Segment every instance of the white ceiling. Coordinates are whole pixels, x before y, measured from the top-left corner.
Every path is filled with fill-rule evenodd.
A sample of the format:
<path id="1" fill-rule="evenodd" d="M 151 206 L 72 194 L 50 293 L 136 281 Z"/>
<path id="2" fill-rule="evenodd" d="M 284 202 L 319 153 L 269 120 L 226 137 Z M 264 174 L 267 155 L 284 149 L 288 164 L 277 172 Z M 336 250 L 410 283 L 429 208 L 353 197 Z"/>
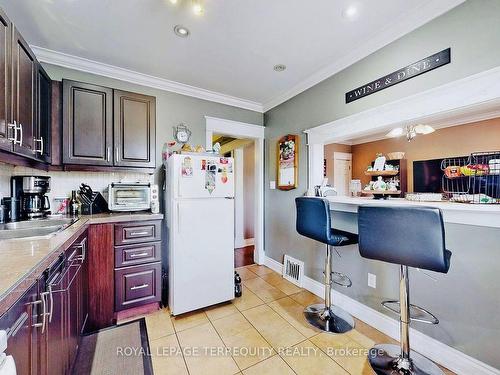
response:
<path id="1" fill-rule="evenodd" d="M 186 5 L 174 6 L 167 0 L 0 0 L 0 4 L 30 44 L 44 49 L 33 48 L 42 61 L 75 67 L 99 67 L 99 63 L 104 63 L 103 74 L 131 80 L 136 72 L 152 86 L 255 110 L 267 110 L 315 84 L 459 4 L 465 0 L 314 0 L 205 0 L 205 12 L 203 16 L 195 16 Z M 359 16 L 353 22 L 342 17 L 342 11 L 352 3 L 359 8 Z M 192 32 L 188 38 L 179 38 L 172 32 L 175 24 L 182 24 Z M 286 72 L 276 73 L 272 67 L 279 62 L 288 66 Z M 190 4 L 191 0 L 179 0 L 180 3 Z M 72 57 L 87 58 L 90 62 Z M 71 56 L 57 54 L 51 51 L 63 53 Z"/>

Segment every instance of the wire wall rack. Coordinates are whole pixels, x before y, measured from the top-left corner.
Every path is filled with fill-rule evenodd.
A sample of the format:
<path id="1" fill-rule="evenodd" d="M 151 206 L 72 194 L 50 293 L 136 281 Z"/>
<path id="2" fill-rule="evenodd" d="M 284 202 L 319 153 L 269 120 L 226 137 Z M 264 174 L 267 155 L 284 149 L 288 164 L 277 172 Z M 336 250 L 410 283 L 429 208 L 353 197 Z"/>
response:
<path id="1" fill-rule="evenodd" d="M 500 204 L 500 151 L 495 151 L 491 152 L 481 152 L 471 153 L 469 157 L 465 157 L 447 158 L 442 161 L 441 168 L 443 172 L 442 183 L 442 189 L 450 201 L 463 203 L 484 204 Z"/>

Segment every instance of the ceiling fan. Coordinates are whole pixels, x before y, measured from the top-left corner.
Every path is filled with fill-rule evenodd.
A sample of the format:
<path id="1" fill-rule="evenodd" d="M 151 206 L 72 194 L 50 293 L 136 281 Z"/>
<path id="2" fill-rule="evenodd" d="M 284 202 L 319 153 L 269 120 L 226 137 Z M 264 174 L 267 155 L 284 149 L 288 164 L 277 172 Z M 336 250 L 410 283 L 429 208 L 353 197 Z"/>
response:
<path id="1" fill-rule="evenodd" d="M 390 132 L 385 135 L 389 138 L 394 138 L 406 135 L 408 142 L 412 141 L 418 134 L 424 135 L 429 134 L 434 132 L 436 130 L 432 126 L 423 124 L 416 125 L 407 125 L 403 127 L 394 128 Z"/>

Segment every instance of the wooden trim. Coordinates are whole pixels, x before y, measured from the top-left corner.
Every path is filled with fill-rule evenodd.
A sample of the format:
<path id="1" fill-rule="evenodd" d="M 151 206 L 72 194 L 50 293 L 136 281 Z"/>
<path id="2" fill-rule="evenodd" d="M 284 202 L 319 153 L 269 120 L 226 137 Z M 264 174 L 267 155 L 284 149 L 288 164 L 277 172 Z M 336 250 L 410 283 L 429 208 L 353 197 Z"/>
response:
<path id="1" fill-rule="evenodd" d="M 21 166 L 47 171 L 49 170 L 49 165 L 40 161 L 34 160 L 35 159 L 30 159 L 25 156 L 14 154 L 8 151 L 4 151 L 0 149 L 0 162 L 17 166 Z"/>
<path id="2" fill-rule="evenodd" d="M 51 167 L 60 166 L 62 165 L 62 81 L 52 81 L 51 100 L 51 152 L 52 160 Z"/>
<path id="3" fill-rule="evenodd" d="M 66 164 L 62 167 L 66 171 L 77 171 L 100 172 L 122 172 L 120 171 L 136 172 L 148 174 L 155 174 L 155 168 L 143 168 L 121 167 L 115 167 L 83 165 L 73 164 Z"/>
<path id="4" fill-rule="evenodd" d="M 87 325 L 87 330 L 92 331 L 109 326 L 114 324 L 114 238 L 114 224 L 102 224 L 100 225 L 91 225 L 88 230 L 88 239 L 89 243 L 88 256 L 88 288 L 91 292 L 89 295 L 89 313 Z"/>

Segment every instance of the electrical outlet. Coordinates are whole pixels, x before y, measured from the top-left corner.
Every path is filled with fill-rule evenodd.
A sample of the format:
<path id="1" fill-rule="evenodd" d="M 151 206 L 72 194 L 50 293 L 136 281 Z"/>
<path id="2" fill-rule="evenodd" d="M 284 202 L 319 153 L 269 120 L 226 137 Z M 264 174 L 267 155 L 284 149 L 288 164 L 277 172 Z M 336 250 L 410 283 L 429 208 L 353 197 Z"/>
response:
<path id="1" fill-rule="evenodd" d="M 374 274 L 368 273 L 368 285 L 369 287 L 376 288 L 376 275 Z"/>
<path id="2" fill-rule="evenodd" d="M 274 181 L 270 181 L 270 184 L 269 185 L 271 190 L 277 189 L 276 188 L 276 182 Z"/>

